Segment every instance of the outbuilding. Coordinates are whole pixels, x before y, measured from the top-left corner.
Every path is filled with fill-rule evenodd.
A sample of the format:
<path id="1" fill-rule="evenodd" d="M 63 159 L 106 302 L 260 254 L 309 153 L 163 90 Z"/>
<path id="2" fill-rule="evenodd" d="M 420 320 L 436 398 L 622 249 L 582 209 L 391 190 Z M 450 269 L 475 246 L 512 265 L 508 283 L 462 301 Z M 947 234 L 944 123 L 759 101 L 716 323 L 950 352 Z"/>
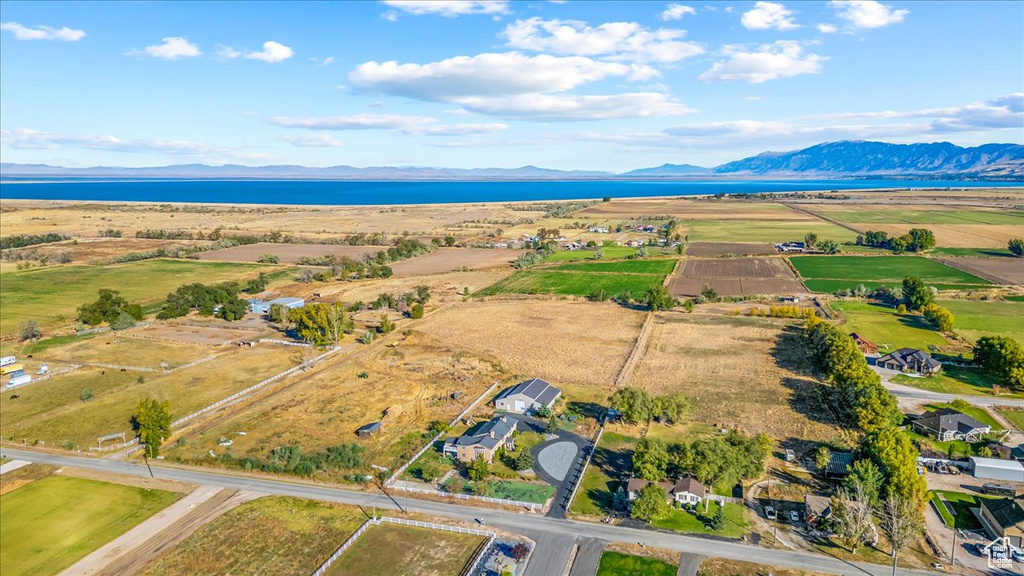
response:
<path id="1" fill-rule="evenodd" d="M 504 390 L 496 397 L 494 403 L 497 410 L 522 414 L 537 410 L 542 406 L 551 408 L 560 396 L 561 391 L 545 381 L 534 377 Z"/>
<path id="2" fill-rule="evenodd" d="M 380 421 L 367 424 L 357 429 L 356 433 L 359 438 L 364 439 L 369 438 L 375 434 L 381 431 L 382 427 L 382 422 Z"/>
<path id="3" fill-rule="evenodd" d="M 32 376 L 22 370 L 18 370 L 10 373 L 10 378 L 6 386 L 7 388 L 11 388 L 28 384 L 32 382 Z"/>
<path id="4" fill-rule="evenodd" d="M 268 301 L 264 301 L 257 299 L 253 299 L 249 300 L 250 307 L 250 311 L 255 314 L 264 315 L 269 313 L 271 307 L 277 303 L 288 309 L 304 308 L 305 302 L 302 298 L 284 297 Z"/>
<path id="5" fill-rule="evenodd" d="M 974 477 L 981 479 L 988 479 L 1015 482 L 1024 482 L 1024 464 L 1015 460 L 1005 460 L 972 456 L 970 459 L 970 469 Z"/>

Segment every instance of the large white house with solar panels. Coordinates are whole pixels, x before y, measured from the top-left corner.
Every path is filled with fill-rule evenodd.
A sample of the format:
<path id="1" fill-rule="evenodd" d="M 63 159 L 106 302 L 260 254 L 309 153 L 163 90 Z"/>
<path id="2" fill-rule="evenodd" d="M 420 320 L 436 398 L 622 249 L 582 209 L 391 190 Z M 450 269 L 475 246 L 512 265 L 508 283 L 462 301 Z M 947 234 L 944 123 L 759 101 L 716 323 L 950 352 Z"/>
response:
<path id="1" fill-rule="evenodd" d="M 543 406 L 551 408 L 561 395 L 561 391 L 544 380 L 534 378 L 520 383 L 504 390 L 497 396 L 494 402 L 496 409 L 504 411 L 522 414 L 534 411 Z"/>

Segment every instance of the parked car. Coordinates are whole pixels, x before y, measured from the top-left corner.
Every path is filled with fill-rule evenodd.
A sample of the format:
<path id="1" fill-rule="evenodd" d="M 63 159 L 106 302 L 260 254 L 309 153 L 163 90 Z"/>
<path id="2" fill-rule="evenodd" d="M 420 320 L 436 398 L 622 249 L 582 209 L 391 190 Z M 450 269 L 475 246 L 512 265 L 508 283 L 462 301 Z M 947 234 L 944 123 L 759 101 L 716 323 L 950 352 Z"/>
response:
<path id="1" fill-rule="evenodd" d="M 800 519 L 799 517 L 799 513 L 796 511 L 791 511 L 790 516 L 791 522 L 794 524 L 798 523 Z"/>
<path id="2" fill-rule="evenodd" d="M 770 520 L 777 520 L 777 514 L 775 509 L 771 506 L 765 506 L 765 512 L 766 518 Z"/>

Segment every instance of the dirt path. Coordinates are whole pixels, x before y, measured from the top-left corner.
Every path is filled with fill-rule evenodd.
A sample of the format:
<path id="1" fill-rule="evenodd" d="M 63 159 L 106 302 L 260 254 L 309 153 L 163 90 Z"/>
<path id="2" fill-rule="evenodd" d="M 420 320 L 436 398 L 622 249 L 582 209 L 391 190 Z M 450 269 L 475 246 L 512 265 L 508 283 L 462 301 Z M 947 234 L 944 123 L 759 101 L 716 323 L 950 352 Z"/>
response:
<path id="1" fill-rule="evenodd" d="M 7 462 L 0 466 L 0 475 L 10 472 L 31 464 L 32 463 L 27 461 L 21 460 L 12 460 Z"/>
<path id="2" fill-rule="evenodd" d="M 647 344 L 652 328 L 654 320 L 654 314 L 649 312 L 646 317 L 636 341 L 631 351 L 617 377 L 614 384 L 615 388 L 622 388 L 628 383 L 634 372 L 636 367 L 646 350 Z"/>
<path id="3" fill-rule="evenodd" d="M 787 207 L 795 211 L 800 212 L 836 225 L 843 228 L 850 230 L 858 234 L 864 234 L 863 230 L 854 227 L 826 216 L 820 213 L 789 203 L 782 203 Z"/>
<path id="4" fill-rule="evenodd" d="M 259 495 L 254 492 L 201 486 L 186 497 L 89 555 L 61 574 L 66 576 L 81 575 L 111 576 L 137 573 L 150 562 L 164 552 L 173 548 L 201 527 L 227 511 Z"/>

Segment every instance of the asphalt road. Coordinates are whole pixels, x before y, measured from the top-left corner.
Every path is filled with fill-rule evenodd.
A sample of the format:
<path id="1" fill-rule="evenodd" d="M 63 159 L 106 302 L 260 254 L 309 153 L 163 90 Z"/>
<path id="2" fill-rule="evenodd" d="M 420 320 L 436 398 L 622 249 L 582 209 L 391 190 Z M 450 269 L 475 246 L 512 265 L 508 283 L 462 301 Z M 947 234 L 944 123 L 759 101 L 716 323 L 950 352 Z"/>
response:
<path id="1" fill-rule="evenodd" d="M 889 566 L 849 562 L 826 555 L 786 550 L 766 549 L 738 542 L 725 542 L 695 537 L 594 523 L 578 522 L 509 511 L 478 508 L 446 502 L 398 498 L 401 505 L 409 511 L 470 522 L 479 519 L 490 525 L 527 536 L 538 543 L 525 576 L 560 576 L 564 573 L 573 543 L 580 537 L 623 542 L 641 542 L 646 545 L 679 551 L 834 574 L 889 576 L 892 570 Z M 155 477 L 194 484 L 255 491 L 263 493 L 358 505 L 366 509 L 395 509 L 395 505 L 383 494 L 352 491 L 334 487 L 235 474 L 156 464 L 152 467 Z M 149 476 L 147 469 L 143 464 L 40 453 L 4 448 L 1 453 L 5 457 L 58 466 L 67 466 L 135 476 Z M 899 574 L 924 576 L 937 574 L 929 571 L 900 570 Z"/>

